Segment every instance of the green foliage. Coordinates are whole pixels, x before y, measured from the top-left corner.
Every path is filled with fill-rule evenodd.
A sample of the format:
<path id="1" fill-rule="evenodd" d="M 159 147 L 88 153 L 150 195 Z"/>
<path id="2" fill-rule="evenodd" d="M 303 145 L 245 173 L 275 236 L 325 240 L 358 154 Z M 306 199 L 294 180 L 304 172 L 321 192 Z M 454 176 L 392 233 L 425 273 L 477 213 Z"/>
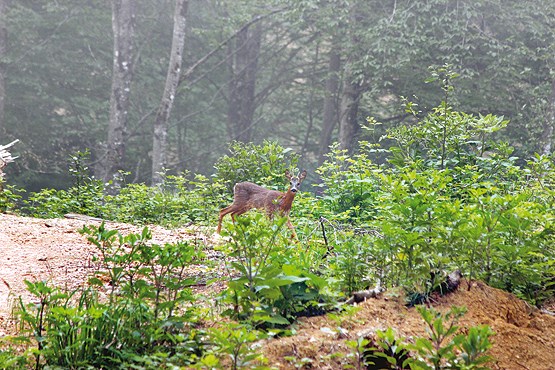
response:
<path id="1" fill-rule="evenodd" d="M 165 225 L 177 225 L 189 222 L 204 223 L 210 220 L 217 208 L 218 198 L 217 186 L 209 183 L 206 177 L 199 175 L 190 181 L 184 176 L 176 176 L 168 175 L 163 177 L 163 183 L 157 187 L 151 187 L 144 184 L 128 184 L 121 188 L 118 194 L 111 196 L 106 196 L 105 217 L 109 219 L 123 222 L 147 224 L 151 223 Z"/>
<path id="2" fill-rule="evenodd" d="M 360 337 L 356 340 L 352 340 L 346 341 L 347 346 L 354 352 L 348 357 L 354 357 L 355 366 L 349 365 L 343 368 L 353 368 L 359 370 L 363 369 L 368 365 L 375 365 L 375 363 L 367 361 L 365 359 L 364 353 L 370 342 L 369 340 L 363 337 Z"/>
<path id="3" fill-rule="evenodd" d="M 449 64 L 432 70 L 432 76 L 429 82 L 438 82 L 445 93 L 444 99 L 439 106 L 434 108 L 422 119 L 413 126 L 402 126 L 389 130 L 385 138 L 395 141 L 390 150 L 392 155 L 389 161 L 396 167 L 411 166 L 421 169 L 435 168 L 440 169 L 450 168 L 455 169 L 467 166 L 476 166 L 475 170 L 481 172 L 488 169 L 488 157 L 511 153 L 500 150 L 501 146 L 491 140 L 492 134 L 506 127 L 509 121 L 491 114 L 474 116 L 463 112 L 455 111 L 448 101 L 454 89 L 451 81 L 458 76 Z M 413 103 L 406 102 L 406 112 L 418 116 Z"/>
<path id="4" fill-rule="evenodd" d="M 351 295 L 355 291 L 365 289 L 373 285 L 383 277 L 383 273 L 384 261 L 380 261 L 379 257 L 376 253 L 376 241 L 377 235 L 371 234 L 358 234 L 356 230 L 347 228 L 343 230 L 339 229 L 339 224 L 330 222 L 324 223 L 323 221 L 321 227 L 326 229 L 328 247 L 322 251 L 319 251 L 323 248 L 315 243 L 310 247 L 317 255 L 314 257 L 320 261 L 320 269 L 324 275 L 329 277 L 331 283 L 334 289 L 341 292 L 347 296 Z"/>
<path id="5" fill-rule="evenodd" d="M 91 367 L 98 368 L 133 367 L 182 366 L 195 362 L 202 350 L 201 333 L 195 326 L 200 318 L 201 310 L 190 303 L 196 299 L 189 288 L 195 281 L 185 275 L 185 268 L 201 257 L 196 246 L 185 243 L 158 245 L 149 243 L 151 236 L 149 230 L 145 228 L 141 234 L 120 235 L 114 230 L 107 230 L 102 226 L 82 229 L 102 256 L 99 262 L 102 268 L 89 282 L 89 287 L 66 292 L 40 281 L 34 283 L 26 281 L 29 292 L 36 297 L 38 304 L 26 304 L 20 299 L 18 313 L 22 330 L 35 340 L 38 346 L 34 352 L 36 367 L 79 368 Z M 104 285 L 102 278 L 105 273 L 110 281 L 107 299 L 101 299 L 98 292 Z"/>
<path id="6" fill-rule="evenodd" d="M 164 175 L 164 182 L 158 187 L 150 187 L 144 184 L 124 184 L 116 195 L 106 195 L 106 189 L 103 183 L 89 174 L 89 168 L 85 163 L 89 156 L 89 151 L 75 153 L 71 158 L 70 172 L 74 184 L 67 190 L 45 189 L 37 193 L 32 193 L 25 202 L 27 206 L 23 209 L 32 216 L 45 218 L 60 217 L 68 213 L 77 213 L 116 221 L 133 223 L 148 224 L 176 225 L 188 222 L 206 223 L 213 218 L 213 213 L 217 210 L 220 200 L 221 186 L 210 182 L 205 176 L 197 175 L 191 180 L 186 178 L 186 174 L 182 176 Z M 122 177 L 129 174 L 122 173 Z"/>
<path id="7" fill-rule="evenodd" d="M 0 348 L 0 368 L 8 370 L 16 370 L 20 369 L 25 368 L 28 363 L 28 358 L 24 355 L 18 355 L 13 349 L 9 348 L 5 350 Z M 4 347 L 4 343 L 0 343 L 0 347 Z M 1 342 L 7 342 L 5 339 Z"/>
<path id="8" fill-rule="evenodd" d="M 488 326 L 471 327 L 467 335 L 461 334 L 455 335 L 458 329 L 457 323 L 467 310 L 463 308 L 453 307 L 443 315 L 433 309 L 429 309 L 419 305 L 418 310 L 426 323 L 428 338 L 421 337 L 415 339 L 415 343 L 409 347 L 417 353 L 416 360 L 409 360 L 411 368 L 422 369 L 431 369 L 438 370 L 447 367 L 458 369 L 488 369 L 482 365 L 492 360 L 485 353 L 492 347 L 489 338 L 493 333 Z"/>
<path id="9" fill-rule="evenodd" d="M 284 174 L 287 169 L 292 169 L 297 167 L 298 157 L 290 148 L 284 148 L 276 142 L 265 140 L 260 146 L 253 143 L 247 143 L 235 142 L 231 143 L 229 149 L 231 153 L 220 158 L 215 165 L 216 171 L 214 179 L 216 183 L 223 184 L 229 193 L 231 193 L 235 184 L 244 181 L 248 181 L 256 183 L 262 186 L 268 186 L 282 188 L 284 181 Z"/>
<path id="10" fill-rule="evenodd" d="M 0 212 L 14 211 L 18 208 L 18 203 L 22 197 L 21 193 L 22 194 L 26 191 L 17 187 L 13 185 L 5 185 L 4 180 L 0 177 Z"/>
<path id="11" fill-rule="evenodd" d="M 235 370 L 240 369 L 256 369 L 260 370 L 269 368 L 261 364 L 266 362 L 264 356 L 257 352 L 253 345 L 254 342 L 269 337 L 266 333 L 262 332 L 241 324 L 235 324 L 231 323 L 225 327 L 210 330 L 209 333 L 213 343 L 210 353 L 202 358 L 197 366 L 203 368 L 216 368 L 217 364 L 221 368 L 227 368 Z M 217 356 L 223 358 L 222 360 L 218 360 Z"/>
<path id="12" fill-rule="evenodd" d="M 26 204 L 25 211 L 31 215 L 37 217 L 50 218 L 61 217 L 68 213 L 75 213 L 84 214 L 95 217 L 102 217 L 104 214 L 104 194 L 105 188 L 103 182 L 89 175 L 89 170 L 86 162 L 90 155 L 89 150 L 82 152 L 78 152 L 70 157 L 70 162 L 69 171 L 73 180 L 73 185 L 67 190 L 44 189 L 36 193 L 31 193 L 29 197 L 25 202 Z"/>
<path id="13" fill-rule="evenodd" d="M 394 369 L 430 370 L 453 369 L 479 369 L 486 370 L 490 368 L 485 365 L 493 359 L 486 354 L 492 345 L 489 339 L 494 333 L 487 325 L 470 327 L 467 334 L 457 334 L 459 330 L 458 323 L 467 310 L 459 307 L 453 307 L 443 315 L 434 309 L 419 305 L 417 309 L 425 322 L 427 336 L 414 338 L 414 342 L 409 344 L 395 337 L 394 331 L 390 328 L 385 331 L 377 331 L 375 340 L 376 345 L 365 350 L 364 363 L 368 365 L 374 365 L 380 361 L 380 369 L 386 366 L 380 360 L 386 360 L 387 368 Z M 367 339 L 365 345 L 370 344 Z"/>
<path id="14" fill-rule="evenodd" d="M 361 343 L 363 349 L 363 355 L 360 359 L 362 363 L 373 366 L 383 368 L 402 369 L 409 356 L 409 346 L 400 339 L 396 338 L 394 330 L 389 327 L 385 331 L 377 330 L 375 334 L 376 336 L 374 343 L 370 343 L 369 339 L 359 338 L 358 341 L 366 341 Z M 376 345 L 375 346 L 369 347 L 370 344 Z"/>
<path id="15" fill-rule="evenodd" d="M 329 217 L 346 222 L 362 222 L 376 218 L 376 206 L 375 202 L 379 184 L 377 177 L 382 170 L 369 159 L 368 151 L 372 150 L 370 143 L 360 142 L 361 151 L 352 157 L 348 155 L 346 150 L 339 149 L 337 143 L 332 146 L 326 160 L 317 172 L 322 178 L 322 182 L 319 186 L 325 190 L 322 197 L 323 205 L 322 216 Z"/>
<path id="16" fill-rule="evenodd" d="M 328 159 L 318 170 L 322 177 L 323 195 L 315 201 L 304 203 L 310 207 L 308 214 L 323 217 L 334 227 L 327 230 L 327 248 L 334 252 L 326 258 L 327 273 L 340 283 L 339 289 L 348 292 L 370 285 L 379 279 L 385 285 L 405 286 L 409 292 L 417 294 L 409 297 L 414 303 L 425 301 L 436 287 L 431 277 L 438 271 L 453 271 L 459 269 L 470 279 L 481 279 L 494 286 L 510 291 L 535 304 L 553 296 L 553 266 L 547 261 L 554 256 L 552 227 L 553 213 L 553 166 L 550 158 L 537 156 L 525 165 L 512 154 L 513 150 L 508 144 L 494 140 L 492 134 L 508 125 L 503 118 L 490 115 L 476 117 L 456 111 L 445 102 L 414 124 L 388 131 L 384 138 L 391 141 L 389 151 L 384 151 L 363 141 L 357 154 L 350 155 L 333 147 Z M 449 71 L 446 66 L 439 78 L 447 94 L 451 92 Z M 388 154 L 386 163 L 378 166 L 369 159 Z"/>
<path id="17" fill-rule="evenodd" d="M 289 244 L 282 230 L 287 218 L 279 218 L 274 221 L 269 221 L 260 213 L 253 213 L 253 215 L 237 218 L 236 223 L 227 227 L 232 240 L 226 245 L 227 253 L 231 258 L 229 267 L 235 276 L 228 284 L 228 289 L 222 293 L 220 300 L 226 304 L 231 304 L 232 308 L 223 313 L 231 317 L 246 320 L 261 328 L 284 327 L 294 321 L 297 316 L 321 313 L 333 303 L 326 291 L 328 284 L 326 280 L 309 272 L 307 268 L 299 263 L 299 249 Z"/>

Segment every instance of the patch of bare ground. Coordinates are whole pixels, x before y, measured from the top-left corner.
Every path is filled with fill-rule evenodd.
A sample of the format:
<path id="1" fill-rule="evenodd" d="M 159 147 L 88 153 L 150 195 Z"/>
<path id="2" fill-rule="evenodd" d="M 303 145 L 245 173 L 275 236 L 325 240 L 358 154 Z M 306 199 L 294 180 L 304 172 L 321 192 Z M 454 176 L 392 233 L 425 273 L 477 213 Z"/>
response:
<path id="1" fill-rule="evenodd" d="M 20 295 L 24 302 L 32 302 L 32 297 L 26 290 L 25 280 L 34 281 L 44 280 L 57 287 L 72 290 L 86 284 L 87 280 L 99 266 L 93 261 L 95 256 L 99 256 L 98 252 L 79 231 L 86 225 L 100 225 L 101 221 L 85 217 L 78 219 L 42 219 L 5 214 L 0 215 L 0 336 L 15 331 L 10 320 L 12 308 Z M 156 244 L 175 243 L 179 241 L 187 241 L 191 243 L 216 244 L 206 234 L 194 228 L 184 228 L 168 229 L 154 225 L 148 225 L 153 237 L 151 242 Z M 143 227 L 120 223 L 106 222 L 106 229 L 116 229 L 123 235 L 142 232 Z M 202 284 L 205 280 L 203 266 L 191 266 L 190 275 L 199 276 Z M 217 258 L 216 252 L 206 251 L 207 258 Z M 196 290 L 214 289 L 214 287 L 205 288 L 200 284 Z"/>
<path id="2" fill-rule="evenodd" d="M 99 224 L 99 221 L 75 219 L 40 219 L 0 214 L 0 336 L 13 332 L 14 328 L 10 320 L 11 308 L 15 298 L 21 296 L 28 302 L 31 298 L 25 288 L 24 280 L 47 280 L 60 287 L 75 288 L 86 283 L 87 277 L 95 268 L 92 261 L 96 251 L 78 231 L 85 225 Z M 489 365 L 493 369 L 516 369 L 546 370 L 555 368 L 555 317 L 539 310 L 512 295 L 478 282 L 472 283 L 469 291 L 467 281 L 463 282 L 457 291 L 437 300 L 433 307 L 443 312 L 454 305 L 468 307 L 468 312 L 460 321 L 461 330 L 476 325 L 487 324 L 494 330 L 493 347 L 489 353 L 496 359 Z M 389 292 L 384 292 L 380 297 L 360 303 L 356 312 L 349 316 L 341 316 L 341 319 L 324 316 L 300 319 L 295 328 L 295 336 L 264 341 L 262 349 L 271 366 L 281 369 L 295 369 L 295 364 L 287 360 L 287 356 L 310 359 L 310 369 L 342 369 L 346 361 L 336 354 L 347 354 L 353 351 L 345 344 L 347 340 L 369 335 L 379 329 L 394 328 L 398 336 L 410 339 L 425 334 L 424 324 L 415 308 L 406 308 L 402 299 Z M 187 240 L 212 245 L 218 242 L 200 229 L 190 228 L 167 229 L 152 225 L 153 243 L 161 244 Z M 142 227 L 110 222 L 106 227 L 119 230 L 123 234 L 140 232 Z M 202 276 L 202 266 L 196 266 L 194 274 Z M 207 253 L 208 258 L 221 258 L 216 254 Z M 197 287 L 201 293 L 211 288 Z"/>
<path id="3" fill-rule="evenodd" d="M 443 313 L 453 306 L 465 306 L 468 310 L 459 323 L 460 330 L 465 332 L 469 327 L 484 324 L 488 325 L 497 333 L 492 337 L 493 346 L 489 354 L 496 359 L 488 365 L 493 369 L 508 369 L 551 370 L 555 368 L 555 316 L 545 313 L 510 294 L 478 282 L 472 283 L 468 291 L 468 281 L 463 281 L 458 290 L 437 300 L 434 307 Z M 289 355 L 299 359 L 306 358 L 311 359 L 312 368 L 323 369 L 342 369 L 345 363 L 344 356 L 353 351 L 346 344 L 345 340 L 354 340 L 361 336 L 369 336 L 377 330 L 384 330 L 388 327 L 392 327 L 399 337 L 410 339 L 419 336 L 426 336 L 424 323 L 416 309 L 405 307 L 403 299 L 384 292 L 380 298 L 368 300 L 360 304 L 358 312 L 341 322 L 325 316 L 309 318 L 301 320 L 295 336 L 271 341 L 266 344 L 265 352 L 271 364 L 278 365 L 280 369 L 295 369 L 294 364 L 285 360 Z M 339 326 L 343 329 L 341 335 L 336 334 Z M 344 354 L 338 357 L 332 354 Z"/>

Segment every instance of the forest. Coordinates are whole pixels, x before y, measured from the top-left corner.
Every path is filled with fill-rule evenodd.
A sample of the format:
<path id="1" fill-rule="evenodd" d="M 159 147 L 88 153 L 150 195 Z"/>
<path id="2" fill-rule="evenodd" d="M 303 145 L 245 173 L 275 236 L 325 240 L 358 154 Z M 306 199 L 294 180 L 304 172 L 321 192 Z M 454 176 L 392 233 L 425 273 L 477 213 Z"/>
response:
<path id="1" fill-rule="evenodd" d="M 495 114 L 512 122 L 499 136 L 508 140 L 520 156 L 551 153 L 555 112 L 555 87 L 553 75 L 554 5 L 548 0 L 516 1 L 482 0 L 379 1 L 300 0 L 214 1 L 169 1 L 94 1 L 1 1 L 0 8 L 3 15 L 0 36 L 0 136 L 2 145 L 19 138 L 20 161 L 6 170 L 12 181 L 34 191 L 45 187 L 66 188 L 70 185 L 66 172 L 71 155 L 89 148 L 91 169 L 96 177 L 109 181 L 120 171 L 126 172 L 129 182 L 157 183 L 162 169 L 172 174 L 187 172 L 211 176 L 218 157 L 229 153 L 229 143 L 272 140 L 300 154 L 302 167 L 309 169 L 309 178 L 315 182 L 314 169 L 322 164 L 331 143 L 339 142 L 341 149 L 356 150 L 358 140 L 378 141 L 387 129 L 413 124 L 444 100 L 444 90 L 429 82 L 433 71 L 448 65 L 458 76 L 450 100 L 455 109 L 474 114 Z M 369 116 L 379 123 L 371 134 L 366 129 Z M 415 106 L 416 117 L 405 110 L 407 102 Z"/>
<path id="2" fill-rule="evenodd" d="M 10 369 L 106 368 L 163 369 L 317 368 L 396 369 L 506 369 L 489 352 L 498 354 L 491 325 L 459 326 L 468 308 L 454 306 L 440 312 L 433 307 L 463 279 L 469 292 L 485 286 L 501 290 L 552 320 L 555 297 L 555 165 L 552 151 L 555 120 L 555 3 L 547 0 L 428 0 L 349 1 L 345 0 L 114 0 L 0 1 L 0 145 L 12 143 L 0 164 L 0 214 L 49 219 L 82 216 L 96 221 L 79 229 L 84 242 L 96 251 L 86 284 L 72 290 L 43 281 L 24 280 L 33 303 L 17 298 L 12 319 L 19 325 L 16 335 L 0 338 L 0 367 Z M 357 294 L 383 294 L 421 316 L 426 331 L 419 337 L 405 337 L 390 327 L 376 329 L 372 336 L 355 336 L 341 327 L 356 313 Z M 284 368 L 268 362 L 259 344 L 294 336 L 302 318 L 325 315 L 338 324 L 331 333 L 346 344 L 324 359 L 288 355 Z M 237 182 L 257 183 L 275 196 L 264 208 L 278 209 L 286 196 L 292 211 L 267 217 L 263 211 L 223 219 L 217 230 L 218 212 L 232 203 Z M 192 231 L 203 236 L 159 245 L 152 225 Z M 141 226 L 143 231 L 125 234 L 113 226 L 123 223 Z M 199 293 L 199 286 L 217 288 Z"/>

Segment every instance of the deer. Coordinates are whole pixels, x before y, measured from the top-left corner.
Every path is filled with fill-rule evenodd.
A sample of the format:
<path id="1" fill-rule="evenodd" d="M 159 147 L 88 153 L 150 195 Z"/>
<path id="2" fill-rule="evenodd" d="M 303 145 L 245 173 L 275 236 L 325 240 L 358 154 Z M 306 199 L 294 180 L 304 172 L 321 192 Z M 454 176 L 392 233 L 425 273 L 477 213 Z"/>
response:
<path id="1" fill-rule="evenodd" d="M 299 176 L 293 176 L 289 170 L 285 170 L 285 176 L 289 181 L 289 187 L 287 192 L 283 192 L 275 190 L 271 190 L 250 182 L 242 182 L 235 184 L 233 190 L 234 194 L 233 203 L 219 212 L 219 221 L 217 229 L 217 234 L 221 233 L 222 220 L 227 214 L 231 214 L 231 218 L 235 223 L 235 217 L 244 213 L 252 209 L 257 209 L 264 210 L 270 219 L 277 213 L 283 216 L 287 217 L 287 225 L 292 232 L 293 239 L 297 237 L 294 227 L 289 218 L 289 214 L 296 194 L 302 182 L 305 178 L 307 173 L 305 169 Z"/>

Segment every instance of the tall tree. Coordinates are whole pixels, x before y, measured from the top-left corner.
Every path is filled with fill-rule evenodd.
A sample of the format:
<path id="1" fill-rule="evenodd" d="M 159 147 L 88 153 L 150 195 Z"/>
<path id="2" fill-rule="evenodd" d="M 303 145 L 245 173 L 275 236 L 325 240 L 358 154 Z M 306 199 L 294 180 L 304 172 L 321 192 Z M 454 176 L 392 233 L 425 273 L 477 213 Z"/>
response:
<path id="1" fill-rule="evenodd" d="M 325 94 L 323 105 L 322 126 L 319 143 L 319 156 L 318 163 L 319 167 L 323 163 L 327 152 L 332 141 L 332 133 L 338 122 L 338 102 L 339 76 L 341 64 L 341 58 L 338 50 L 339 46 L 334 42 L 330 48 L 329 54 L 328 71 L 325 87 Z"/>
<path id="2" fill-rule="evenodd" d="M 347 75 L 343 80 L 339 108 L 339 137 L 338 139 L 340 148 L 348 151 L 352 151 L 354 147 L 356 137 L 360 130 L 360 124 L 358 115 L 360 98 L 363 91 L 363 89 L 359 83 L 353 80 L 353 75 L 347 71 Z"/>
<path id="3" fill-rule="evenodd" d="M 125 157 L 126 141 L 126 130 L 128 121 L 131 89 L 131 85 L 133 77 L 133 68 L 134 50 L 133 43 L 135 28 L 136 0 L 112 0 L 112 7 L 113 53 L 113 70 L 110 103 L 110 117 L 108 126 L 107 149 L 104 161 L 103 172 L 103 178 L 105 182 L 113 180 L 115 186 L 119 185 L 117 175 L 119 170 L 123 169 L 123 162 Z"/>
<path id="4" fill-rule="evenodd" d="M 359 56 L 355 51 L 354 46 L 358 45 L 361 41 L 358 27 L 362 27 L 362 22 L 361 5 L 357 3 L 350 5 L 348 16 L 348 22 L 349 28 L 347 32 L 347 37 L 351 46 L 350 51 L 344 66 L 343 77 L 339 107 L 339 147 L 348 151 L 353 151 L 356 136 L 360 130 L 360 124 L 358 119 L 359 103 L 365 88 L 361 82 L 363 72 L 355 71 Z"/>
<path id="5" fill-rule="evenodd" d="M 153 140 L 152 163 L 152 185 L 159 184 L 162 180 L 161 172 L 166 165 L 167 159 L 167 146 L 168 122 L 180 79 L 182 65 L 188 7 L 188 0 L 175 0 L 174 21 L 171 52 L 164 91 L 157 113 L 154 125 Z"/>
<path id="6" fill-rule="evenodd" d="M 228 118 L 227 122 L 228 134 L 228 139 L 249 142 L 252 140 L 253 125 L 253 119 L 256 106 L 255 98 L 258 67 L 258 59 L 260 51 L 262 29 L 259 21 L 240 30 L 228 47 L 228 66 L 231 77 L 228 90 Z"/>
<path id="7" fill-rule="evenodd" d="M 551 84 L 551 93 L 548 101 L 548 105 L 546 117 L 544 119 L 543 139 L 542 152 L 547 155 L 551 154 L 553 150 L 553 138 L 555 122 L 555 78 L 553 78 Z"/>

